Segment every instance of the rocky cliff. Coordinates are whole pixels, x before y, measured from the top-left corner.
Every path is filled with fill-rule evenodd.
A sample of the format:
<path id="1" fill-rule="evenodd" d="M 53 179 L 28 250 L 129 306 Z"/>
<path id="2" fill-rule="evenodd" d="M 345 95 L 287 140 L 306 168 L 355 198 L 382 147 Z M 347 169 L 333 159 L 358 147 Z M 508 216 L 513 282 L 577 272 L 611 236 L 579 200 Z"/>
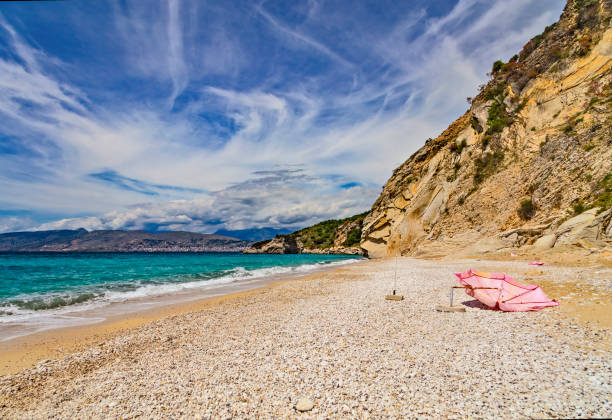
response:
<path id="1" fill-rule="evenodd" d="M 597 248 L 612 245 L 612 53 L 611 0 L 569 0 L 558 22 L 528 42 L 521 51 L 507 63 L 494 62 L 490 80 L 470 102 L 470 109 L 436 138 L 427 140 L 425 145 L 394 171 L 364 222 L 361 245 L 371 256 L 441 254 L 454 252 L 479 253 L 528 246 L 547 248 L 576 244 Z"/>
<path id="2" fill-rule="evenodd" d="M 272 239 L 258 242 L 251 245 L 244 253 L 291 254 L 303 253 L 320 254 L 333 254 L 364 255 L 364 251 L 359 246 L 363 223 L 366 213 L 340 220 L 328 220 L 287 235 L 278 235 Z"/>

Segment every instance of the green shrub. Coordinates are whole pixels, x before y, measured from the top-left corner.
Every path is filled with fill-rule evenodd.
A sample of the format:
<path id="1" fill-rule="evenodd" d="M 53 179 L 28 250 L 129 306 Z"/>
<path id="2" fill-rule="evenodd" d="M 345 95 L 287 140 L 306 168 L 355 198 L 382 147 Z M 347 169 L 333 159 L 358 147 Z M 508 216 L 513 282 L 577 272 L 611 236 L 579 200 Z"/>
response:
<path id="1" fill-rule="evenodd" d="M 489 144 L 492 137 L 491 135 L 485 135 L 484 137 L 483 135 L 482 144 L 484 149 L 486 149 L 488 145 Z"/>
<path id="2" fill-rule="evenodd" d="M 490 100 L 495 99 L 499 97 L 502 97 L 505 89 L 505 85 L 502 83 L 497 83 L 490 88 L 486 90 L 485 96 L 487 100 Z"/>
<path id="3" fill-rule="evenodd" d="M 477 133 L 481 133 L 483 130 L 483 129 L 478 120 L 475 116 L 472 116 L 471 125 L 471 126 Z"/>
<path id="4" fill-rule="evenodd" d="M 481 183 L 487 178 L 496 172 L 497 172 L 498 167 L 503 161 L 504 157 L 504 153 L 501 151 L 496 151 L 493 153 L 487 153 L 485 154 L 475 161 L 476 171 L 474 175 L 474 181 L 477 185 Z"/>
<path id="5" fill-rule="evenodd" d="M 524 98 L 521 102 L 517 107 L 515 111 L 517 113 L 519 113 L 526 105 L 528 101 L 528 98 Z"/>
<path id="6" fill-rule="evenodd" d="M 453 141 L 450 146 L 450 150 L 457 153 L 457 154 L 461 154 L 463 150 L 467 145 L 466 139 L 462 139 L 460 143 L 458 144 L 457 145 L 456 141 Z"/>
<path id="7" fill-rule="evenodd" d="M 541 34 L 534 37 L 523 46 L 523 48 L 519 54 L 519 61 L 524 61 L 537 47 L 542 41 L 543 40 L 543 36 Z"/>
<path id="8" fill-rule="evenodd" d="M 576 54 L 579 56 L 586 56 L 591 50 L 593 46 L 592 39 L 587 35 L 588 36 L 584 36 L 578 40 L 578 44 L 579 48 L 577 49 Z"/>
<path id="9" fill-rule="evenodd" d="M 504 64 L 504 62 L 500 60 L 498 60 L 494 62 L 492 66 L 492 73 L 494 74 L 498 72 L 503 68 Z"/>
<path id="10" fill-rule="evenodd" d="M 563 57 L 565 53 L 563 49 L 557 45 L 550 50 L 550 54 L 557 60 Z"/>
<path id="11" fill-rule="evenodd" d="M 532 201 L 533 200 L 527 199 L 521 201 L 519 208 L 517 212 L 520 218 L 524 220 L 530 220 L 535 214 L 535 210 L 536 210 L 535 206 Z"/>
<path id="12" fill-rule="evenodd" d="M 585 211 L 585 207 L 583 203 L 579 200 L 578 202 L 573 205 L 573 211 L 575 215 L 581 214 L 581 213 Z"/>
<path id="13" fill-rule="evenodd" d="M 505 106 L 503 103 L 495 101 L 489 108 L 488 113 L 487 125 L 489 126 L 489 130 L 493 133 L 500 132 L 508 125 L 508 120 L 505 114 Z"/>
<path id="14" fill-rule="evenodd" d="M 584 146 L 585 153 L 586 152 L 588 152 L 596 147 L 594 144 L 590 143 Z"/>
<path id="15" fill-rule="evenodd" d="M 591 6 L 597 2 L 596 0 L 574 0 L 574 9 L 578 12 L 579 12 L 585 8 L 586 8 Z"/>
<path id="16" fill-rule="evenodd" d="M 612 173 L 608 173 L 603 179 L 602 182 L 603 192 L 595 201 L 595 206 L 600 207 L 605 210 L 612 207 Z"/>

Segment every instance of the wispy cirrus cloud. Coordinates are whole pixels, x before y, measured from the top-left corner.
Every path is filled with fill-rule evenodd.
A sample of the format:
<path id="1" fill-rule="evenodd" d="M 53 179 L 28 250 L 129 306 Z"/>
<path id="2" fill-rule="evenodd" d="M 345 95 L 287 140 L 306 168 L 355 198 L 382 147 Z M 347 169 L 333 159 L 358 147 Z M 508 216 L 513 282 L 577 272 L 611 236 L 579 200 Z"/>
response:
<path id="1" fill-rule="evenodd" d="M 74 8 L 69 1 L 36 15 L 37 6 L 2 15 L 0 23 L 0 114 L 5 122 L 0 129 L 0 208 L 1 230 L 60 227 L 178 229 L 211 232 L 218 228 L 299 227 L 327 218 L 347 216 L 368 209 L 393 169 L 465 110 L 465 97 L 473 95 L 495 59 L 508 59 L 531 37 L 556 19 L 564 3 L 558 0 L 504 2 L 500 0 L 414 1 L 409 8 L 400 2 L 283 4 L 273 1 L 254 6 L 231 2 L 210 5 L 195 1 L 168 0 L 154 3 L 130 1 L 98 4 L 96 10 Z M 53 19 L 60 16 L 70 30 L 70 37 L 62 37 L 62 27 Z"/>
<path id="2" fill-rule="evenodd" d="M 147 195 L 160 195 L 160 192 L 165 192 L 169 191 L 176 192 L 199 193 L 205 193 L 206 191 L 201 189 L 176 186 L 159 184 L 154 184 L 144 181 L 124 176 L 113 170 L 105 170 L 100 172 L 89 174 L 88 177 L 99 181 L 111 184 L 111 185 L 124 190 L 131 191 Z"/>
<path id="3" fill-rule="evenodd" d="M 266 11 L 262 5 L 260 5 L 255 7 L 255 9 L 275 30 L 279 31 L 281 41 L 294 41 L 296 40 L 320 53 L 321 53 L 330 58 L 337 63 L 350 68 L 354 66 L 351 63 L 325 45 L 308 36 L 286 26 L 281 23 Z"/>

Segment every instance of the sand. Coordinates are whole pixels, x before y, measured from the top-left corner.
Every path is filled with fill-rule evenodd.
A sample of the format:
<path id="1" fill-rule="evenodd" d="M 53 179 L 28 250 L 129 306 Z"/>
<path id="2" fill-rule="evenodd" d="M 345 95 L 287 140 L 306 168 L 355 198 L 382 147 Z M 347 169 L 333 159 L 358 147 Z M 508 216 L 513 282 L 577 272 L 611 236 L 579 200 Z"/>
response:
<path id="1" fill-rule="evenodd" d="M 314 418 L 337 417 L 362 418 L 431 416 L 440 417 L 612 417 L 612 358 L 609 332 L 612 272 L 606 267 L 526 266 L 527 261 L 430 261 L 402 258 L 398 259 L 398 292 L 404 295 L 404 301 L 388 301 L 383 298 L 393 287 L 394 260 L 369 261 L 244 293 L 159 310 L 146 316 L 132 317 L 104 325 L 57 331 L 29 337 L 31 347 L 56 336 L 57 342 L 49 347 L 66 346 L 61 354 L 42 351 L 28 362 L 47 355 L 50 360 L 0 380 L 0 417 L 9 418 L 85 417 L 90 418 L 209 418 L 294 417 Z M 455 283 L 449 273 L 470 268 L 506 272 L 521 280 L 528 278 L 561 302 L 561 307 L 530 313 L 504 313 L 484 308 L 459 292 L 455 303 L 466 306 L 466 313 L 439 313 L 433 306 L 447 303 L 449 286 Z M 301 414 L 293 408 L 301 397 L 314 402 L 314 409 Z"/>

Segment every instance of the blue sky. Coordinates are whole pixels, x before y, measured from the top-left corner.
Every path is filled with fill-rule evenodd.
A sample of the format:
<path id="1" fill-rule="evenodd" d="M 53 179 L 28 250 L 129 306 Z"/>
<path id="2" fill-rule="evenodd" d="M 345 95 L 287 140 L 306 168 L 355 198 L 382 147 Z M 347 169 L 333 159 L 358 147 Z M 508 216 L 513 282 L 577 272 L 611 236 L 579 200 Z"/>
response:
<path id="1" fill-rule="evenodd" d="M 495 59 L 508 59 L 545 26 L 557 20 L 565 2 L 561 0 L 357 1 L 213 1 L 96 1 L 74 0 L 62 2 L 0 2 L 0 231 L 61 228 L 183 230 L 210 232 L 221 229 L 301 227 L 329 218 L 346 217 L 369 209 L 394 168 L 466 110 L 466 96 L 473 96 Z"/>

